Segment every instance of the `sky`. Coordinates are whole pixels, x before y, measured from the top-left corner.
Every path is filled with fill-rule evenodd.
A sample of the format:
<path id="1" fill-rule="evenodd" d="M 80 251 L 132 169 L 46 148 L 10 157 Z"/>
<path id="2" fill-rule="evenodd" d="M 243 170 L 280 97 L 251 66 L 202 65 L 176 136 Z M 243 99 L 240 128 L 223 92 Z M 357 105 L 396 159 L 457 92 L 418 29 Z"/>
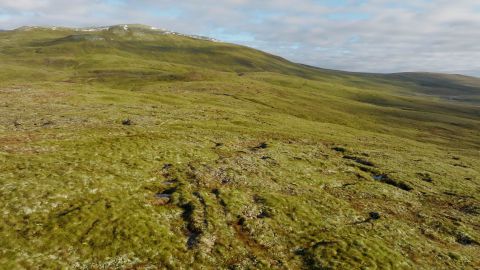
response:
<path id="1" fill-rule="evenodd" d="M 187 34 L 204 35 L 224 41 L 246 45 L 282 56 L 292 61 L 332 69 L 366 72 L 392 72 L 421 71 L 455 73 L 480 76 L 480 0 L 405 0 L 401 1 L 381 0 L 105 0 L 0 0 L 0 29 L 13 29 L 24 25 L 81 27 L 139 23 Z"/>

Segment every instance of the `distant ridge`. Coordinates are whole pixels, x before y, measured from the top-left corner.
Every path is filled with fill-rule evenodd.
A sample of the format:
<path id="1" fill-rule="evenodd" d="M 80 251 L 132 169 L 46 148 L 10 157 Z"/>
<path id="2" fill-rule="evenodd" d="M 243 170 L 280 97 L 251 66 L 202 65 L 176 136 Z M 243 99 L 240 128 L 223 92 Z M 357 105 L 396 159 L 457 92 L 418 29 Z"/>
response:
<path id="1" fill-rule="evenodd" d="M 83 32 L 113 31 L 117 30 L 124 31 L 128 31 L 135 30 L 144 31 L 155 32 L 163 34 L 168 34 L 193 38 L 203 40 L 211 41 L 216 42 L 220 42 L 220 40 L 204 36 L 198 35 L 190 35 L 177 32 L 161 28 L 140 24 L 117 24 L 119 25 L 103 26 L 95 26 L 75 28 L 75 27 L 49 26 L 23 26 L 10 31 L 21 31 L 44 30 L 71 30 Z M 7 29 L 2 31 L 8 31 Z"/>

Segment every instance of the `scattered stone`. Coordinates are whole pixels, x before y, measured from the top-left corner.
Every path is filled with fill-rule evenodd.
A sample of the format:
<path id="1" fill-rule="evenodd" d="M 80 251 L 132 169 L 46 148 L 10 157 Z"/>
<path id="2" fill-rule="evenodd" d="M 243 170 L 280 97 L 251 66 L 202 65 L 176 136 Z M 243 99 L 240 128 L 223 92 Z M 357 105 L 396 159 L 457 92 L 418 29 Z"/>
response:
<path id="1" fill-rule="evenodd" d="M 133 122 L 129 119 L 126 119 L 122 120 L 122 125 L 124 125 L 129 126 L 133 124 Z"/>
<path id="2" fill-rule="evenodd" d="M 157 198 L 170 198 L 171 196 L 171 194 L 159 193 L 158 193 L 154 196 Z"/>
<path id="3" fill-rule="evenodd" d="M 381 217 L 380 213 L 376 212 L 370 212 L 369 215 L 369 220 L 377 220 L 381 218 Z"/>
<path id="4" fill-rule="evenodd" d="M 221 143 L 217 143 L 219 142 L 215 143 L 215 146 L 216 148 L 221 147 L 225 144 Z"/>
<path id="5" fill-rule="evenodd" d="M 177 180 L 171 180 L 163 182 L 163 184 L 168 185 L 172 185 L 178 182 Z"/>
<path id="6" fill-rule="evenodd" d="M 20 127 L 21 126 L 23 125 L 17 120 L 16 119 L 13 123 L 16 128 Z"/>
<path id="7" fill-rule="evenodd" d="M 171 198 L 171 194 L 160 193 L 156 193 L 158 194 L 155 194 L 155 198 L 154 205 L 159 205 L 157 206 L 164 205 L 165 205 L 169 203 Z"/>
<path id="8" fill-rule="evenodd" d="M 227 177 L 226 177 L 222 179 L 221 182 L 221 183 L 225 185 L 231 182 L 231 179 Z"/>

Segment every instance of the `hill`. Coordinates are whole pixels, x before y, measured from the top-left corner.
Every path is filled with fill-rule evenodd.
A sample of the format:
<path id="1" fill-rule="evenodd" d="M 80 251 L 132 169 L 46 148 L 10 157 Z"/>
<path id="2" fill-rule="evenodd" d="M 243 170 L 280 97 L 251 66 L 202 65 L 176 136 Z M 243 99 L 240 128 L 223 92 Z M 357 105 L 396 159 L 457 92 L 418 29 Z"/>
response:
<path id="1" fill-rule="evenodd" d="M 0 213 L 0 269 L 39 269 L 62 268 L 85 269 L 470 269 L 479 268 L 480 234 L 480 79 L 455 75 L 416 73 L 394 74 L 363 74 L 320 69 L 290 62 L 282 58 L 249 48 L 137 25 L 82 29 L 27 27 L 0 33 Z"/>

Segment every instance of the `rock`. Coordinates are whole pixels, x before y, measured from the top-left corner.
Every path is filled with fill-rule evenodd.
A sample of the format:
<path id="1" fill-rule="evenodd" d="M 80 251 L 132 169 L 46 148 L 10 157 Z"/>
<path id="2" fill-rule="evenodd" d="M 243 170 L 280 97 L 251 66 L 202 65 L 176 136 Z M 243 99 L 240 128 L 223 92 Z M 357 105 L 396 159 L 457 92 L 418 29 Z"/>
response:
<path id="1" fill-rule="evenodd" d="M 226 184 L 230 183 L 231 181 L 231 179 L 227 177 L 226 177 L 222 179 L 221 182 L 221 183 L 225 185 Z"/>
<path id="2" fill-rule="evenodd" d="M 155 195 L 155 200 L 153 204 L 158 206 L 165 205 L 169 203 L 171 198 L 171 194 L 158 193 L 156 194 Z"/>
<path id="3" fill-rule="evenodd" d="M 122 125 L 124 125 L 129 126 L 133 124 L 131 120 L 129 119 L 126 119 L 122 120 Z"/>
<path id="4" fill-rule="evenodd" d="M 172 185 L 177 183 L 179 181 L 175 180 L 171 180 L 163 182 L 164 185 Z"/>

